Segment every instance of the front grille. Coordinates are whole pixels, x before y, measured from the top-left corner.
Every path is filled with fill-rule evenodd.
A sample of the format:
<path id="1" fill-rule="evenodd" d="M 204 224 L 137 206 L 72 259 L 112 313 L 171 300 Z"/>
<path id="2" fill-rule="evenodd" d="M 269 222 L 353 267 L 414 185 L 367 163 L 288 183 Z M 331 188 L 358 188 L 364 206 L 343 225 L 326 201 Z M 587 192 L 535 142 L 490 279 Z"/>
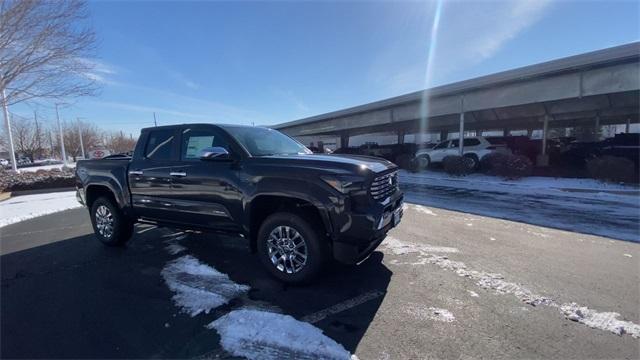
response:
<path id="1" fill-rule="evenodd" d="M 376 200 L 380 200 L 384 199 L 396 191 L 398 187 L 398 171 L 392 172 L 375 178 L 372 183 L 370 189 L 371 196 Z"/>

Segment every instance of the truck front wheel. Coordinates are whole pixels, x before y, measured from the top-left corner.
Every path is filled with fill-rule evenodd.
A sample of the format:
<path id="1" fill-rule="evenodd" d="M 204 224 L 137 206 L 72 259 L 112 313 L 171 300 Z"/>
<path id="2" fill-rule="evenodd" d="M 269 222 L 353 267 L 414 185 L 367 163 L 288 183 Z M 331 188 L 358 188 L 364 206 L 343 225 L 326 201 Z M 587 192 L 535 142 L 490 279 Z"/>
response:
<path id="1" fill-rule="evenodd" d="M 100 197 L 93 202 L 90 213 L 92 225 L 96 236 L 103 244 L 110 246 L 115 246 L 122 245 L 129 240 L 133 232 L 133 224 L 115 205 L 111 199 L 104 197 Z"/>
<path id="2" fill-rule="evenodd" d="M 276 278 L 287 283 L 307 283 L 319 274 L 328 258 L 328 244 L 322 236 L 322 232 L 315 228 L 310 222 L 295 214 L 284 212 L 279 212 L 271 215 L 265 219 L 260 228 L 257 239 L 258 253 L 261 261 L 268 271 Z"/>

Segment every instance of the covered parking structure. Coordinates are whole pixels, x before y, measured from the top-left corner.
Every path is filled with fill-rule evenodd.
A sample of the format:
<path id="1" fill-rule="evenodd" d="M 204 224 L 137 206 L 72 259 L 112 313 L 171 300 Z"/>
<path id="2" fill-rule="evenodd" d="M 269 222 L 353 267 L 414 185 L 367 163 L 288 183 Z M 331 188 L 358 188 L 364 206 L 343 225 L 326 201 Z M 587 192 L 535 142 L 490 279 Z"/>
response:
<path id="1" fill-rule="evenodd" d="M 594 136 L 598 138 L 599 130 L 603 125 L 623 125 L 628 133 L 632 123 L 639 123 L 640 91 L 640 42 L 628 44 L 546 62 L 441 86 L 388 99 L 272 126 L 305 142 L 330 137 L 338 138 L 340 147 L 349 147 L 349 138 L 358 135 L 379 133 L 396 134 L 398 143 L 403 143 L 407 134 L 439 134 L 439 139 L 445 139 L 457 134 L 481 133 L 489 130 L 500 130 L 506 135 L 515 130 L 525 130 L 530 135 L 536 130 L 541 131 L 542 143 L 538 165 L 545 165 L 548 161 L 546 141 L 551 128 L 574 128 L 585 127 L 594 129 Z"/>

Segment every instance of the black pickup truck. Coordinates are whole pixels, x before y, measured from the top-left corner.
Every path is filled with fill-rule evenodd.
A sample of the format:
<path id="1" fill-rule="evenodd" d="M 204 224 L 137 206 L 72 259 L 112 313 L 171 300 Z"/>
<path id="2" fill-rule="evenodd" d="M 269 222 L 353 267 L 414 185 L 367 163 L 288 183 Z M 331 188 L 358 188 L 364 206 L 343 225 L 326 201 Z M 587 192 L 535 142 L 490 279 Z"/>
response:
<path id="1" fill-rule="evenodd" d="M 231 233 L 248 239 L 251 247 L 271 274 L 283 281 L 293 283 L 310 281 L 333 258 L 343 263 L 354 264 L 365 260 L 382 241 L 389 230 L 398 224 L 402 216 L 403 195 L 398 186 L 397 166 L 383 159 L 365 156 L 312 154 L 306 147 L 284 134 L 269 128 L 233 125 L 187 124 L 143 129 L 132 157 L 79 161 L 76 168 L 77 199 L 89 209 L 93 228 L 98 239 L 108 245 L 122 245 L 132 236 L 134 222 L 154 223 L 163 226 Z"/>

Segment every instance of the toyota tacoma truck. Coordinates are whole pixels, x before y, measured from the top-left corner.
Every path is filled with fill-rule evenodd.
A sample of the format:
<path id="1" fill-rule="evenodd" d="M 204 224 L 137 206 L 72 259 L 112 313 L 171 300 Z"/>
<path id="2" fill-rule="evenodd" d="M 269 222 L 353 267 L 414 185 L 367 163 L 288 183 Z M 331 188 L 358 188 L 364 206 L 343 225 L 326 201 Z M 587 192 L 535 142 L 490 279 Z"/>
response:
<path id="1" fill-rule="evenodd" d="M 297 283 L 310 281 L 332 260 L 348 264 L 357 264 L 367 258 L 383 240 L 390 229 L 398 225 L 402 216 L 403 195 L 398 186 L 397 166 L 386 160 L 368 156 L 314 154 L 303 145 L 284 134 L 270 128 L 234 125 L 189 124 L 146 128 L 142 130 L 132 156 L 112 156 L 104 159 L 79 161 L 76 168 L 77 199 L 88 208 L 95 236 L 106 245 L 122 245 L 132 236 L 134 223 L 139 222 L 156 224 L 160 226 L 235 234 L 248 239 L 251 251 L 258 254 L 260 261 L 272 275 L 284 282 Z"/>

